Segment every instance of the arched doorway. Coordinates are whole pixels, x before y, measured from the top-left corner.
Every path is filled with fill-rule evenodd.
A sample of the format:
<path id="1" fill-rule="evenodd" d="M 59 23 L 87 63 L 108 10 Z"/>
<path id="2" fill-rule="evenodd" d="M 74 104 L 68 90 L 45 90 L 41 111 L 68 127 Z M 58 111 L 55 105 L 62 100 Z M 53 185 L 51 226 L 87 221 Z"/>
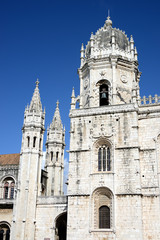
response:
<path id="1" fill-rule="evenodd" d="M 62 214 L 57 218 L 56 223 L 55 240 L 66 240 L 67 238 L 66 239 L 67 229 L 67 214 L 66 212 Z"/>
<path id="2" fill-rule="evenodd" d="M 10 229 L 8 225 L 8 223 L 7 225 L 4 221 L 4 223 L 0 223 L 0 240 L 10 240 Z"/>

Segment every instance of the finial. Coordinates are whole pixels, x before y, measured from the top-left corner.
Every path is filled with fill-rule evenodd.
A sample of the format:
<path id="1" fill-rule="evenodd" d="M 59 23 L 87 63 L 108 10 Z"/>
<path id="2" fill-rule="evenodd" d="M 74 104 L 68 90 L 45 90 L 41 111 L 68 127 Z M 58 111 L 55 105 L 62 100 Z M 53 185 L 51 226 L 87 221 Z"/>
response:
<path id="1" fill-rule="evenodd" d="M 39 79 L 37 78 L 36 85 L 38 88 L 39 83 Z"/>
<path id="2" fill-rule="evenodd" d="M 105 26 L 107 27 L 108 26 L 112 26 L 112 22 L 110 18 L 110 10 L 108 8 L 108 16 L 106 21 L 105 22 Z"/>
<path id="3" fill-rule="evenodd" d="M 84 50 L 84 46 L 82 42 L 81 49 L 82 52 Z"/>
<path id="4" fill-rule="evenodd" d="M 131 42 L 135 43 L 134 42 L 133 37 L 131 34 L 130 41 Z"/>
<path id="5" fill-rule="evenodd" d="M 57 108 L 59 108 L 59 101 L 57 99 L 56 105 L 57 103 Z"/>
<path id="6" fill-rule="evenodd" d="M 91 35 L 90 40 L 91 40 L 95 39 L 93 37 L 93 32 L 91 32 Z"/>
<path id="7" fill-rule="evenodd" d="M 110 17 L 110 9 L 108 9 L 108 16 L 107 18 L 109 21 Z"/>
<path id="8" fill-rule="evenodd" d="M 75 93 L 74 88 L 73 86 L 72 92 L 72 96 L 70 97 L 75 98 Z"/>

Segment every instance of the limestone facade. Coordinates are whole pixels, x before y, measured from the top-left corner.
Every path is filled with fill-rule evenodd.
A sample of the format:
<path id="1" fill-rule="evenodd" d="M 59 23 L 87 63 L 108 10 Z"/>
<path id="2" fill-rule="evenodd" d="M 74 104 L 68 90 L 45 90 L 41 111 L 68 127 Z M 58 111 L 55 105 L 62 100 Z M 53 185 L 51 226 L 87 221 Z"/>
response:
<path id="1" fill-rule="evenodd" d="M 133 36 L 129 40 L 125 34 L 118 29 L 112 28 L 112 21 L 108 18 L 105 23 L 104 27 L 98 30 L 95 35 L 92 34 L 85 50 L 82 44 L 81 53 L 81 65 L 78 71 L 80 80 L 80 95 L 76 98 L 73 89 L 70 115 L 71 121 L 70 149 L 69 172 L 68 199 L 68 220 L 67 239 L 97 239 L 101 240 L 108 239 L 126 240 L 131 239 L 141 240 L 156 239 L 160 239 L 160 233 L 159 162 L 160 106 L 158 96 L 141 99 L 139 89 L 140 73 L 138 67 L 137 49 L 134 46 Z M 76 110 L 76 102 L 79 101 L 80 108 Z"/>
<path id="2" fill-rule="evenodd" d="M 43 138 L 44 130 L 45 112 L 42 108 L 39 91 L 38 81 L 30 104 L 25 111 L 23 128 L 22 145 L 20 157 L 20 163 L 10 165 L 0 160 L 1 164 L 0 168 L 1 186 L 0 193 L 1 197 L 0 202 L 0 239 L 9 239 L 9 228 L 11 232 L 10 240 L 80 240 L 84 239 L 91 240 L 160 240 L 160 189 L 159 185 L 160 179 L 160 99 L 157 95 L 141 98 L 139 84 L 141 73 L 138 68 L 138 56 L 132 35 L 129 40 L 124 32 L 112 27 L 112 21 L 108 17 L 103 27 L 94 34 L 93 33 L 85 49 L 82 43 L 81 54 L 81 64 L 78 70 L 80 81 L 80 93 L 77 97 L 72 89 L 70 117 L 70 141 L 68 187 L 67 197 L 63 193 L 63 175 L 64 163 L 65 131 L 61 120 L 58 101 L 52 123 L 47 130 L 45 169 L 41 171 Z M 79 101 L 79 108 L 76 108 L 77 104 Z"/>

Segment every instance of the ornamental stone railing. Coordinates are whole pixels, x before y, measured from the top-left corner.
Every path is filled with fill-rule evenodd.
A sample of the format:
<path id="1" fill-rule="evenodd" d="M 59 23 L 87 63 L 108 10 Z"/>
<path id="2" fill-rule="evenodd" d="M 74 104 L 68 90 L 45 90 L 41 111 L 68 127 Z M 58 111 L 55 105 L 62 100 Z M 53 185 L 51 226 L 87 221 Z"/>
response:
<path id="1" fill-rule="evenodd" d="M 156 93 L 154 97 L 153 98 L 150 94 L 148 98 L 145 96 L 142 98 L 141 99 L 141 104 L 140 102 L 141 105 L 154 104 L 160 104 L 160 95 L 159 97 Z"/>

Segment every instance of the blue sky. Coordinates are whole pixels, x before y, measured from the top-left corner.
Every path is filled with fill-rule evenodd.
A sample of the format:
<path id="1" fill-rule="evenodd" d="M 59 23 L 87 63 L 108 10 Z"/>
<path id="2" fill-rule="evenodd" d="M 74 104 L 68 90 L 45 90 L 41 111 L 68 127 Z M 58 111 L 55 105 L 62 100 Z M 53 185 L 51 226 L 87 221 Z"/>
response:
<path id="1" fill-rule="evenodd" d="M 91 32 L 95 33 L 97 29 L 103 27 L 109 8 L 113 26 L 125 31 L 129 38 L 132 33 L 138 52 L 139 64 L 139 68 L 142 73 L 140 87 L 141 85 L 141 96 L 146 95 L 160 94 L 160 79 L 159 75 L 160 63 L 160 5 L 159 1 L 147 1 L 89 0 L 74 1 L 70 0 L 66 1 L 42 0 L 0 0 L 0 104 L 1 108 L 0 121 L 0 154 L 12 153 L 16 153 L 20 152 L 21 144 L 21 130 L 23 123 L 24 110 L 26 105 L 30 102 L 35 86 L 36 77 L 40 80 L 40 92 L 42 104 L 46 109 L 46 129 L 52 120 L 56 105 L 56 101 L 60 100 L 60 110 L 62 121 L 66 128 L 66 150 L 69 150 L 69 120 L 70 98 L 73 85 L 77 96 L 79 93 L 79 80 L 77 70 L 80 65 L 80 49 L 82 41 L 86 45 L 90 37 Z"/>

